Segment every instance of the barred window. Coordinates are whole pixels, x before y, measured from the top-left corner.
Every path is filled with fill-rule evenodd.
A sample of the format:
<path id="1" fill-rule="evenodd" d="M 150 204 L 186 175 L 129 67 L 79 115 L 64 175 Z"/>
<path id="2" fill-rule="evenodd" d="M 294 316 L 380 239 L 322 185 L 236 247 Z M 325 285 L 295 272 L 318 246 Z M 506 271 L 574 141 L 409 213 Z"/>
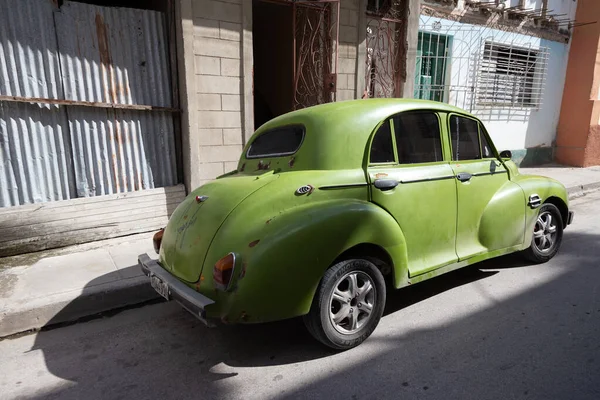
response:
<path id="1" fill-rule="evenodd" d="M 486 41 L 484 47 L 478 71 L 477 86 L 477 104 L 482 105 L 512 107 L 537 108 L 541 105 L 543 88 L 546 76 L 548 53 L 548 48 L 535 49 L 495 43 L 490 41 Z"/>

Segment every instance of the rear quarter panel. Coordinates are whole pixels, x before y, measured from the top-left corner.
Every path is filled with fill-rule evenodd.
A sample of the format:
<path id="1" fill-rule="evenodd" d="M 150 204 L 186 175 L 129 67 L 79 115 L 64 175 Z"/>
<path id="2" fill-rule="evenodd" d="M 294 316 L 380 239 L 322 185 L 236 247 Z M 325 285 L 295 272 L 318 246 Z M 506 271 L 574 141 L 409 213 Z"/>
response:
<path id="1" fill-rule="evenodd" d="M 376 244 L 385 249 L 397 265 L 406 265 L 406 248 L 404 238 L 396 222 L 387 212 L 368 201 L 368 187 L 362 170 L 315 173 L 304 171 L 282 174 L 277 181 L 277 191 L 273 186 L 268 190 L 256 192 L 233 211 L 215 237 L 207 255 L 200 291 L 217 301 L 207 310 L 208 316 L 230 322 L 263 322 L 288 318 L 305 314 L 309 311 L 315 291 L 324 272 L 341 253 L 357 244 L 366 243 Z M 230 292 L 215 291 L 211 274 L 206 273 L 218 259 L 232 251 L 238 254 L 233 286 Z M 326 190 L 318 188 L 324 184 L 358 183 L 363 182 L 362 186 Z M 310 183 L 316 188 L 310 195 L 295 195 L 297 187 Z M 397 279 L 407 275 L 405 271 Z"/>

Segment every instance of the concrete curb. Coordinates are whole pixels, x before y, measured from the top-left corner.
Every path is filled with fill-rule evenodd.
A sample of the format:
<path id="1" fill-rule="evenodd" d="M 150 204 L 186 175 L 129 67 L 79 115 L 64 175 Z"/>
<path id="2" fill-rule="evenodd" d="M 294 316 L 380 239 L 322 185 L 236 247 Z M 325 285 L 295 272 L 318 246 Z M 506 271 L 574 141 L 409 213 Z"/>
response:
<path id="1" fill-rule="evenodd" d="M 582 185 L 578 185 L 567 188 L 568 195 L 570 200 L 584 196 L 587 194 L 594 192 L 600 189 L 600 182 L 595 182 L 591 183 Z"/>
<path id="2" fill-rule="evenodd" d="M 29 301 L 25 304 L 15 304 L 0 311 L 0 338 L 61 323 L 76 321 L 81 318 L 124 307 L 146 302 L 158 298 L 158 294 L 153 290 L 147 277 L 142 276 L 124 279 L 83 289 L 82 291 L 72 291 Z"/>

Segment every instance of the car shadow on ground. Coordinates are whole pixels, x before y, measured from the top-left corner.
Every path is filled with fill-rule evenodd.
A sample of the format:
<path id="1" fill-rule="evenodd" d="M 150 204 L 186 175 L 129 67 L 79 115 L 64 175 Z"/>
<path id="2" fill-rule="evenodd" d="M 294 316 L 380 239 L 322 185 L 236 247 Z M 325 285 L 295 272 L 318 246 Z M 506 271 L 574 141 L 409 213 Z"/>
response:
<path id="1" fill-rule="evenodd" d="M 452 374 L 460 385 L 499 385 L 484 381 L 489 378 L 483 371 L 500 373 L 513 369 L 529 377 L 532 360 L 536 357 L 558 368 L 549 370 L 537 362 L 532 366 L 547 374 L 540 381 L 559 393 L 567 388 L 556 388 L 556 384 L 578 362 L 600 377 L 600 355 L 596 338 L 600 331 L 600 306 L 586 311 L 594 314 L 595 322 L 573 330 L 568 312 L 575 311 L 571 303 L 589 304 L 592 300 L 586 291 L 569 292 L 568 286 L 581 287 L 600 281 L 596 251 L 600 241 L 598 236 L 572 233 L 564 243 L 559 258 L 569 265 L 568 271 L 556 279 L 496 305 L 491 309 L 452 322 L 449 326 L 411 333 L 403 337 L 383 337 L 375 335 L 364 344 L 381 342 L 387 351 L 372 353 L 359 363 L 343 366 L 340 371 L 330 372 L 285 396 L 319 398 L 381 398 L 390 393 L 404 391 L 410 398 L 425 393 L 432 398 L 485 398 L 459 395 L 458 389 L 441 386 L 427 392 L 441 375 Z M 32 350 L 42 351 L 48 372 L 71 383 L 40 394 L 39 398 L 216 398 L 231 396 L 232 387 L 218 383 L 236 377 L 240 368 L 283 367 L 334 357 L 336 353 L 321 346 L 305 330 L 301 319 L 259 325 L 227 326 L 209 329 L 172 302 L 125 311 L 110 318 L 39 332 Z M 518 256 L 508 256 L 489 261 L 389 294 L 384 319 L 391 318 L 406 308 L 461 286 L 483 281 L 505 269 L 526 266 Z M 578 348 L 560 349 L 567 330 L 575 333 L 596 356 L 589 356 Z M 591 387 L 588 374 L 569 381 L 586 389 Z M 515 386 L 525 394 L 528 390 L 521 379 Z M 364 387 L 354 388 L 353 378 L 364 380 Z M 78 307 L 76 300 L 57 315 L 56 319 L 70 307 Z M 592 389 L 600 390 L 600 380 L 596 379 Z M 536 384 L 535 389 L 541 393 L 547 390 Z M 565 320 L 557 327 L 555 322 L 564 316 Z M 589 314 L 576 317 L 587 319 Z M 399 358 L 407 361 L 398 364 Z"/>

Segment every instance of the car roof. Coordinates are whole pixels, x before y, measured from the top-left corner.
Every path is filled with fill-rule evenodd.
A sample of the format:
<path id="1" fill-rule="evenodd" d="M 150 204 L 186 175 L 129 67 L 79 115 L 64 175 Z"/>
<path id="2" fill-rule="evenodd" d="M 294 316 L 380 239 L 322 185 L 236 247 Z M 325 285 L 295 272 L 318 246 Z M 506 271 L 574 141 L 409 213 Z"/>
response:
<path id="1" fill-rule="evenodd" d="M 261 126 L 255 133 L 249 143 L 253 141 L 255 137 L 268 130 L 284 126 L 302 124 L 306 129 L 306 137 L 302 146 L 298 153 L 299 158 L 310 159 L 310 168 L 321 169 L 341 169 L 362 167 L 367 144 L 371 134 L 377 125 L 386 118 L 405 111 L 428 110 L 459 113 L 465 115 L 471 115 L 467 112 L 457 107 L 444 103 L 423 100 L 407 99 L 385 99 L 366 99 L 335 102 L 318 105 L 298 110 L 278 116 Z"/>

